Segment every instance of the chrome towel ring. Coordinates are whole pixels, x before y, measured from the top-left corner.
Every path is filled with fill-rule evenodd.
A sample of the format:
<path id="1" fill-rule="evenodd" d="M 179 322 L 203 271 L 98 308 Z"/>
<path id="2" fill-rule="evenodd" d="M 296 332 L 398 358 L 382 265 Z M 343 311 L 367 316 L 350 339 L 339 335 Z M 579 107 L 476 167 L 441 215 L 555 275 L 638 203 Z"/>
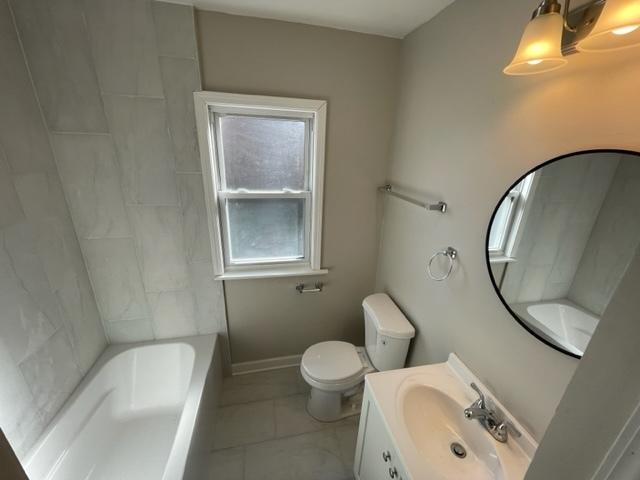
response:
<path id="1" fill-rule="evenodd" d="M 452 247 L 448 247 L 444 250 L 438 251 L 431 256 L 428 263 L 427 267 L 427 271 L 428 275 L 432 280 L 440 282 L 445 280 L 449 277 L 452 272 L 455 260 L 458 254 L 457 250 Z M 432 272 L 432 264 L 436 257 L 441 255 L 446 256 L 449 262 L 448 268 L 446 272 L 443 276 L 439 277 L 435 276 Z"/>

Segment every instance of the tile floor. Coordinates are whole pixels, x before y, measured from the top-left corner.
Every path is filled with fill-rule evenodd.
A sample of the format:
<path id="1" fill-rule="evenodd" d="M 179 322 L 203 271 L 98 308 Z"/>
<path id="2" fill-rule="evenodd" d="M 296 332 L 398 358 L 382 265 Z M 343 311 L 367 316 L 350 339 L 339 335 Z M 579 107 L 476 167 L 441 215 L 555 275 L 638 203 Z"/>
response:
<path id="1" fill-rule="evenodd" d="M 217 415 L 211 460 L 209 480 L 353 480 L 352 466 L 358 429 L 358 416 L 330 424 L 318 422 L 308 415 L 305 408 L 308 388 L 296 367 L 225 378 L 220 405 Z"/>

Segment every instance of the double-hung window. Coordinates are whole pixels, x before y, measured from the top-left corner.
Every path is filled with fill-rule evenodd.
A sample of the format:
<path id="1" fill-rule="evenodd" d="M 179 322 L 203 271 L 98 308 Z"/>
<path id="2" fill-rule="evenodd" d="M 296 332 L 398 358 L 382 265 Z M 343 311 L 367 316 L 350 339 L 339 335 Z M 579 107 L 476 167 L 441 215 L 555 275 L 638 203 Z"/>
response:
<path id="1" fill-rule="evenodd" d="M 515 259 L 516 250 L 520 235 L 520 228 L 524 223 L 528 206 L 533 195 L 535 172 L 528 175 L 514 186 L 505 196 L 495 213 L 490 229 L 488 243 L 489 256 L 491 261 L 498 262 L 511 261 Z"/>
<path id="2" fill-rule="evenodd" d="M 206 92 L 197 92 L 195 102 L 215 271 L 217 278 L 249 278 L 326 273 L 320 266 L 322 213 L 322 203 L 326 102 L 322 101 Z"/>

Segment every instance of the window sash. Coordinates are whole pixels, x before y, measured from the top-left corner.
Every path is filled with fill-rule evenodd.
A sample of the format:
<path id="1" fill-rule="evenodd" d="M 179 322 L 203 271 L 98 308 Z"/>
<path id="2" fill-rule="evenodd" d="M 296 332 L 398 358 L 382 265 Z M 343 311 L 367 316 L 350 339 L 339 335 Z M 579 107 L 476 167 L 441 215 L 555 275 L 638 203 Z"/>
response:
<path id="1" fill-rule="evenodd" d="M 240 190 L 220 190 L 217 196 L 221 199 L 250 198 L 253 199 L 286 198 L 304 198 L 311 197 L 312 193 L 310 190 L 304 191 L 285 190 L 279 191 L 262 191 Z"/>
<path id="2" fill-rule="evenodd" d="M 218 206 L 221 220 L 224 262 L 226 268 L 231 269 L 256 265 L 268 265 L 272 266 L 284 264 L 288 265 L 305 264 L 310 264 L 310 251 L 311 247 L 310 242 L 312 223 L 312 195 L 311 191 L 301 192 L 254 192 L 222 191 L 218 193 L 219 202 Z M 304 199 L 304 255 L 302 258 L 298 257 L 269 257 L 262 259 L 232 260 L 231 255 L 231 231 L 232 227 L 229 221 L 227 209 L 227 199 Z"/>
<path id="3" fill-rule="evenodd" d="M 245 113 L 245 110 L 239 111 L 238 108 L 232 109 L 219 107 L 210 109 L 210 121 L 213 126 L 213 131 L 214 147 L 216 150 L 218 184 L 222 190 L 228 190 L 226 178 L 224 153 L 221 126 L 221 118 L 225 115 L 229 115 L 248 116 L 258 118 L 277 118 L 289 120 L 303 120 L 305 124 L 304 166 L 304 179 L 303 183 L 306 190 L 310 190 L 311 164 L 312 154 L 311 150 L 313 143 L 313 133 L 314 127 L 312 119 L 306 116 L 303 117 L 291 115 L 290 111 L 288 115 L 281 111 L 261 112 L 248 109 L 246 110 L 253 113 Z"/>
<path id="4" fill-rule="evenodd" d="M 312 219 L 312 191 L 310 186 L 311 166 L 311 141 L 313 129 L 313 124 L 310 118 L 303 118 L 305 126 L 304 167 L 304 190 L 292 190 L 288 189 L 276 190 L 266 190 L 228 189 L 226 184 L 225 163 L 220 117 L 227 114 L 232 115 L 252 116 L 258 118 L 263 118 L 267 117 L 300 120 L 300 117 L 289 115 L 285 116 L 280 111 L 265 113 L 260 111 L 256 112 L 234 109 L 224 109 L 216 108 L 211 110 L 210 120 L 213 125 L 218 179 L 217 183 L 220 187 L 217 194 L 219 200 L 218 206 L 221 223 L 222 250 L 225 269 L 235 269 L 239 267 L 249 267 L 255 265 L 268 265 L 272 266 L 284 264 L 288 265 L 309 264 L 310 260 Z M 232 226 L 228 217 L 227 199 L 274 199 L 299 198 L 304 199 L 304 254 L 303 258 L 295 257 L 274 257 L 239 260 L 233 260 L 231 254 L 231 236 Z"/>

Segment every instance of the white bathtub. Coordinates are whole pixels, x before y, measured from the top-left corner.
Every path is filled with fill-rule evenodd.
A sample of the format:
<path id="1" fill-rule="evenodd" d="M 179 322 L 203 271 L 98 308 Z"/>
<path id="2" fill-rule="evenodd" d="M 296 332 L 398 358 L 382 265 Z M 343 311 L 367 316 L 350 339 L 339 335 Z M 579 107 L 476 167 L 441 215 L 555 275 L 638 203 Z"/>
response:
<path id="1" fill-rule="evenodd" d="M 577 355 L 582 356 L 600 320 L 597 316 L 566 299 L 516 304 L 510 306 L 526 323 L 553 342 Z"/>
<path id="2" fill-rule="evenodd" d="M 110 346 L 105 351 L 26 457 L 23 464 L 30 480 L 180 480 L 184 478 L 197 478 L 201 475 L 195 469 L 199 452 L 206 450 L 206 433 L 209 414 L 215 407 L 217 387 L 221 374 L 216 335 L 185 338 L 172 341 Z"/>

